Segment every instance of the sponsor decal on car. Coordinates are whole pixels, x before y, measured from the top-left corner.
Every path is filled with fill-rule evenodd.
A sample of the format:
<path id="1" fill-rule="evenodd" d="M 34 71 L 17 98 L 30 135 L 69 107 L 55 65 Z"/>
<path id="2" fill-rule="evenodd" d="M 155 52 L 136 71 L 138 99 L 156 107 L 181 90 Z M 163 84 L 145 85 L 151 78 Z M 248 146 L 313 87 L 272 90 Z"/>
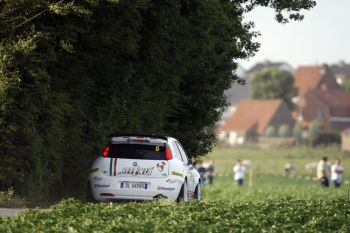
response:
<path id="1" fill-rule="evenodd" d="M 99 170 L 99 168 L 92 168 L 91 170 L 90 168 L 90 173 L 98 172 Z"/>
<path id="2" fill-rule="evenodd" d="M 176 182 L 180 182 L 178 180 L 174 179 L 167 179 L 166 182 L 170 184 L 175 184 Z"/>
<path id="3" fill-rule="evenodd" d="M 166 163 L 164 162 L 159 162 L 159 164 L 158 162 L 156 166 L 157 168 L 161 173 L 163 171 L 165 166 L 166 166 Z"/>
<path id="4" fill-rule="evenodd" d="M 123 170 L 117 173 L 120 174 L 131 175 L 135 176 L 140 175 L 147 176 L 151 176 L 152 172 L 154 168 L 155 167 L 143 168 L 139 167 L 141 166 L 134 166 L 132 167 L 125 167 L 121 169 Z"/>
<path id="5" fill-rule="evenodd" d="M 116 170 L 117 162 L 117 158 L 111 158 L 110 161 L 110 168 L 109 175 L 111 176 L 113 176 L 111 175 L 116 176 Z"/>
<path id="6" fill-rule="evenodd" d="M 183 175 L 184 174 L 174 171 L 173 170 L 171 174 L 175 176 L 179 176 L 182 177 Z"/>
<path id="7" fill-rule="evenodd" d="M 110 184 L 94 184 L 94 187 L 97 188 L 109 188 L 110 186 Z"/>
<path id="8" fill-rule="evenodd" d="M 166 187 L 158 186 L 157 189 L 160 190 L 169 191 L 173 191 L 176 189 L 173 187 Z"/>
<path id="9" fill-rule="evenodd" d="M 101 181 L 103 179 L 100 177 L 95 176 L 93 179 L 95 181 Z"/>

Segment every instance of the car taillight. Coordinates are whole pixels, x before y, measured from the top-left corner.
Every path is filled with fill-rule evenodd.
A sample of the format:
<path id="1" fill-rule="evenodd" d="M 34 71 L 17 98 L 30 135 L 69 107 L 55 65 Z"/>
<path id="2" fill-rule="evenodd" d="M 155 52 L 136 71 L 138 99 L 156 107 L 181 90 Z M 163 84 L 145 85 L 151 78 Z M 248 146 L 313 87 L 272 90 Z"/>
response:
<path id="1" fill-rule="evenodd" d="M 166 148 L 165 153 L 165 159 L 167 160 L 171 160 L 173 158 L 172 155 L 170 148 Z"/>
<path id="2" fill-rule="evenodd" d="M 109 145 L 108 147 L 107 145 L 104 149 L 103 154 L 102 152 L 103 157 L 107 157 L 108 153 L 110 149 Z"/>

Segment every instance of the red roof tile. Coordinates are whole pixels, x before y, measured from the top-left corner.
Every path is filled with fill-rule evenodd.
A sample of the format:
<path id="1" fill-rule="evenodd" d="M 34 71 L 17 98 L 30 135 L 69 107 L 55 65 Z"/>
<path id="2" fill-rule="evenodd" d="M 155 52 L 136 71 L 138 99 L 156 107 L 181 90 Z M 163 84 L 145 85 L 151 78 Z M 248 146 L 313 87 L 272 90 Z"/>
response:
<path id="1" fill-rule="evenodd" d="M 330 115 L 328 106 L 321 95 L 322 95 L 321 91 L 317 90 L 318 89 L 308 90 L 304 95 L 299 97 L 299 101 L 296 104 L 297 108 L 302 112 L 302 116 L 303 120 L 302 121 L 303 127 L 308 127 L 313 120 L 318 118 L 322 120 L 325 129 L 329 129 L 329 115 Z M 297 113 L 298 117 L 300 112 Z"/>
<path id="2" fill-rule="evenodd" d="M 247 131 L 255 126 L 257 127 L 257 132 L 262 134 L 265 130 L 269 123 L 271 119 L 283 102 L 282 100 L 245 100 L 238 103 L 237 109 L 233 116 L 227 120 L 224 124 L 220 126 L 220 131 Z"/>
<path id="3" fill-rule="evenodd" d="M 294 84 L 297 89 L 298 89 L 299 93 L 299 95 L 302 95 L 307 91 L 311 89 L 316 88 L 322 79 L 322 76 L 325 72 L 324 67 L 320 66 L 300 66 L 296 71 L 294 75 Z"/>

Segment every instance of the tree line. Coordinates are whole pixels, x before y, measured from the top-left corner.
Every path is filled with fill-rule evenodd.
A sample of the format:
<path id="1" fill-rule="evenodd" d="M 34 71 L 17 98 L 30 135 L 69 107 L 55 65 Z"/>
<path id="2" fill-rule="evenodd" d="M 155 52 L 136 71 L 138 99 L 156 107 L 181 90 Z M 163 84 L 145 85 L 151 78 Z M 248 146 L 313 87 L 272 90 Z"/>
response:
<path id="1" fill-rule="evenodd" d="M 254 54 L 260 45 L 253 40 L 259 34 L 253 30 L 253 22 L 243 22 L 244 14 L 257 6 L 273 7 L 276 11 L 276 19 L 281 22 L 303 19 L 298 10 L 312 8 L 316 2 L 309 0 L 249 1 L 209 0 L 205 1 L 199 0 L 83 0 L 79 1 L 63 0 L 34 0 L 26 1 L 6 0 L 0 3 L 0 189 L 14 187 L 15 191 L 33 201 L 56 199 L 66 196 L 80 196 L 85 188 L 88 169 L 92 161 L 101 153 L 108 134 L 115 132 L 144 132 L 171 135 L 179 139 L 193 158 L 204 155 L 210 151 L 215 141 L 215 125 L 226 103 L 222 92 L 239 79 L 231 72 L 237 68 L 236 60 L 246 58 Z"/>

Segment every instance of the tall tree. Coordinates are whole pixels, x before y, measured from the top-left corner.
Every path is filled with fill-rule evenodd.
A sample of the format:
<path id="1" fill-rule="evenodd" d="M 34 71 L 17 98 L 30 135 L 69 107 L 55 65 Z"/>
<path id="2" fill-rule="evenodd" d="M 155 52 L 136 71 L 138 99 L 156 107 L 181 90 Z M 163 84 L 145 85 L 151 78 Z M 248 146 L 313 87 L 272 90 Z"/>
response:
<path id="1" fill-rule="evenodd" d="M 283 99 L 290 109 L 293 105 L 292 101 L 292 97 L 296 96 L 297 92 L 296 88 L 294 86 L 294 80 L 292 75 L 290 72 L 272 67 L 274 68 L 266 68 L 253 74 L 252 84 L 252 97 L 255 99 Z"/>
<path id="2" fill-rule="evenodd" d="M 16 191 L 32 199 L 44 199 L 66 195 L 80 195 L 84 187 L 89 165 L 100 152 L 109 133 L 119 131 L 159 133 L 173 135 L 181 140 L 191 157 L 204 155 L 211 150 L 215 140 L 214 124 L 218 120 L 225 103 L 223 92 L 236 77 L 231 73 L 237 66 L 235 59 L 252 56 L 260 46 L 252 40 L 257 36 L 252 23 L 243 23 L 244 13 L 258 6 L 273 7 L 276 11 L 276 20 L 285 23 L 288 19 L 301 20 L 299 10 L 312 8 L 315 4 L 313 0 L 242 1 L 162 0 L 109 1 L 91 0 L 74 1 L 70 0 L 39 0 L 23 1 L 7 0 L 0 2 L 0 154 L 2 161 L 0 165 L 0 187 L 14 186 Z"/>

